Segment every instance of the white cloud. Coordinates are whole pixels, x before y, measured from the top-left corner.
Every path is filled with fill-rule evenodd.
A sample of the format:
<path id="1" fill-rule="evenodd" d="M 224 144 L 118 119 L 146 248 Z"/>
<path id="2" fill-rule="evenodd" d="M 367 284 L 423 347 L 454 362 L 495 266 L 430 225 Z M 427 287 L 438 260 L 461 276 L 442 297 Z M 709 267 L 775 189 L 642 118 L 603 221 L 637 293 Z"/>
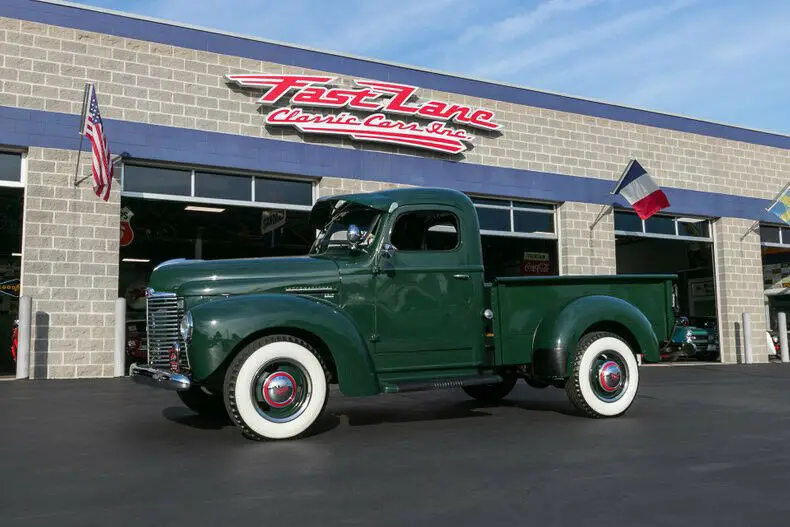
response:
<path id="1" fill-rule="evenodd" d="M 588 48 L 592 45 L 622 35 L 632 33 L 638 28 L 649 29 L 648 24 L 657 22 L 673 13 L 694 3 L 694 0 L 677 0 L 669 4 L 660 5 L 636 11 L 629 12 L 586 29 L 575 31 L 545 40 L 521 50 L 516 54 L 509 54 L 498 60 L 485 60 L 472 67 L 473 74 L 481 77 L 504 78 L 549 60 L 557 59 L 569 54 Z M 631 35 L 632 38 L 639 38 L 639 35 Z M 623 41 L 624 46 L 629 41 Z"/>
<path id="2" fill-rule="evenodd" d="M 468 44 L 478 39 L 501 43 L 516 39 L 551 21 L 555 17 L 578 11 L 602 2 L 612 0 L 547 0 L 528 12 L 516 14 L 487 25 L 476 25 L 462 33 L 456 42 Z"/>

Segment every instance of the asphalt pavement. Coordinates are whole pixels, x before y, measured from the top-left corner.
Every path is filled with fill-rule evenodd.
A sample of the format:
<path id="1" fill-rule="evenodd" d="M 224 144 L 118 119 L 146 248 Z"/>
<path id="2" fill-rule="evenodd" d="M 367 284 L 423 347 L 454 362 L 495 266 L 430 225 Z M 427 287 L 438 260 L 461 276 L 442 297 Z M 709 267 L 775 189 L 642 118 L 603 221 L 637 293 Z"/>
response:
<path id="1" fill-rule="evenodd" d="M 790 365 L 773 364 L 745 366 L 684 366 L 643 368 L 641 392 L 628 414 L 614 420 L 594 420 L 576 415 L 560 389 L 536 390 L 521 382 L 507 400 L 494 408 L 471 401 L 461 391 L 425 392 L 354 399 L 334 394 L 316 435 L 297 441 L 258 443 L 243 438 L 234 427 L 222 421 L 200 418 L 181 405 L 175 394 L 132 384 L 128 379 L 0 382 L 0 524 L 4 526 L 192 526 L 257 525 L 264 526 L 561 525 L 613 524 L 627 526 L 787 525 L 790 520 L 790 500 L 785 499 L 790 483 Z"/>

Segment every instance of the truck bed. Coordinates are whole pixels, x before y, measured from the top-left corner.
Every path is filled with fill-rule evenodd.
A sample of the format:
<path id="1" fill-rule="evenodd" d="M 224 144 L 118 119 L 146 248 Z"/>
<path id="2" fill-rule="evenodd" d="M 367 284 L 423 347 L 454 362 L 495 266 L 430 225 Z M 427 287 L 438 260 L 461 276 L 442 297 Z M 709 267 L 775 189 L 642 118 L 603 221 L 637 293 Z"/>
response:
<path id="1" fill-rule="evenodd" d="M 489 290 L 491 306 L 494 312 L 494 334 L 497 364 L 516 364 L 524 362 L 525 352 L 531 354 L 535 332 L 544 317 L 549 317 L 574 300 L 588 295 L 604 295 L 616 297 L 632 304 L 647 317 L 659 341 L 669 337 L 674 321 L 672 282 L 678 278 L 674 275 L 587 275 L 579 276 L 521 277 L 501 277 L 486 285 Z"/>

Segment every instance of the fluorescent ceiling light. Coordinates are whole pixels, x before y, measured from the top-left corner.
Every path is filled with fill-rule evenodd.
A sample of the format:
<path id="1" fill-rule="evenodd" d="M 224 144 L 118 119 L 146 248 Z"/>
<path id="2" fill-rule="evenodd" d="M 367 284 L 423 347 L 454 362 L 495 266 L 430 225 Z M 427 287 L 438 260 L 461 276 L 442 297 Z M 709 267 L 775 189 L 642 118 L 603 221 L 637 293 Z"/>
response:
<path id="1" fill-rule="evenodd" d="M 190 205 L 185 207 L 185 210 L 191 211 L 206 212 L 220 213 L 226 210 L 223 208 L 196 206 Z"/>
<path id="2" fill-rule="evenodd" d="M 683 217 L 677 217 L 677 221 L 685 223 L 697 223 L 705 221 L 707 221 L 703 218 Z"/>
<path id="3" fill-rule="evenodd" d="M 21 253 L 20 253 L 15 252 L 11 254 L 11 256 L 16 257 L 20 257 L 22 256 Z"/>
<path id="4" fill-rule="evenodd" d="M 123 262 L 136 263 L 146 263 L 150 262 L 150 259 L 127 258 L 126 258 L 121 259 Z"/>

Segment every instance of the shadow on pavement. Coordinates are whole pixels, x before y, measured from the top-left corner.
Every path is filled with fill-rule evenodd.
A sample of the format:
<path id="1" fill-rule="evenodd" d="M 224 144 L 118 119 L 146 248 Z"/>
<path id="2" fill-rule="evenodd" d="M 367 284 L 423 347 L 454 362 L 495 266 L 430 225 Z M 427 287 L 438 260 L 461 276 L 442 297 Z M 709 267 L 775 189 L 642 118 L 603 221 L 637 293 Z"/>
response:
<path id="1" fill-rule="evenodd" d="M 168 407 L 163 410 L 162 414 L 167 420 L 192 428 L 203 430 L 219 430 L 232 424 L 230 420 L 227 416 L 223 417 L 216 417 L 200 415 L 193 412 L 183 407 Z"/>

